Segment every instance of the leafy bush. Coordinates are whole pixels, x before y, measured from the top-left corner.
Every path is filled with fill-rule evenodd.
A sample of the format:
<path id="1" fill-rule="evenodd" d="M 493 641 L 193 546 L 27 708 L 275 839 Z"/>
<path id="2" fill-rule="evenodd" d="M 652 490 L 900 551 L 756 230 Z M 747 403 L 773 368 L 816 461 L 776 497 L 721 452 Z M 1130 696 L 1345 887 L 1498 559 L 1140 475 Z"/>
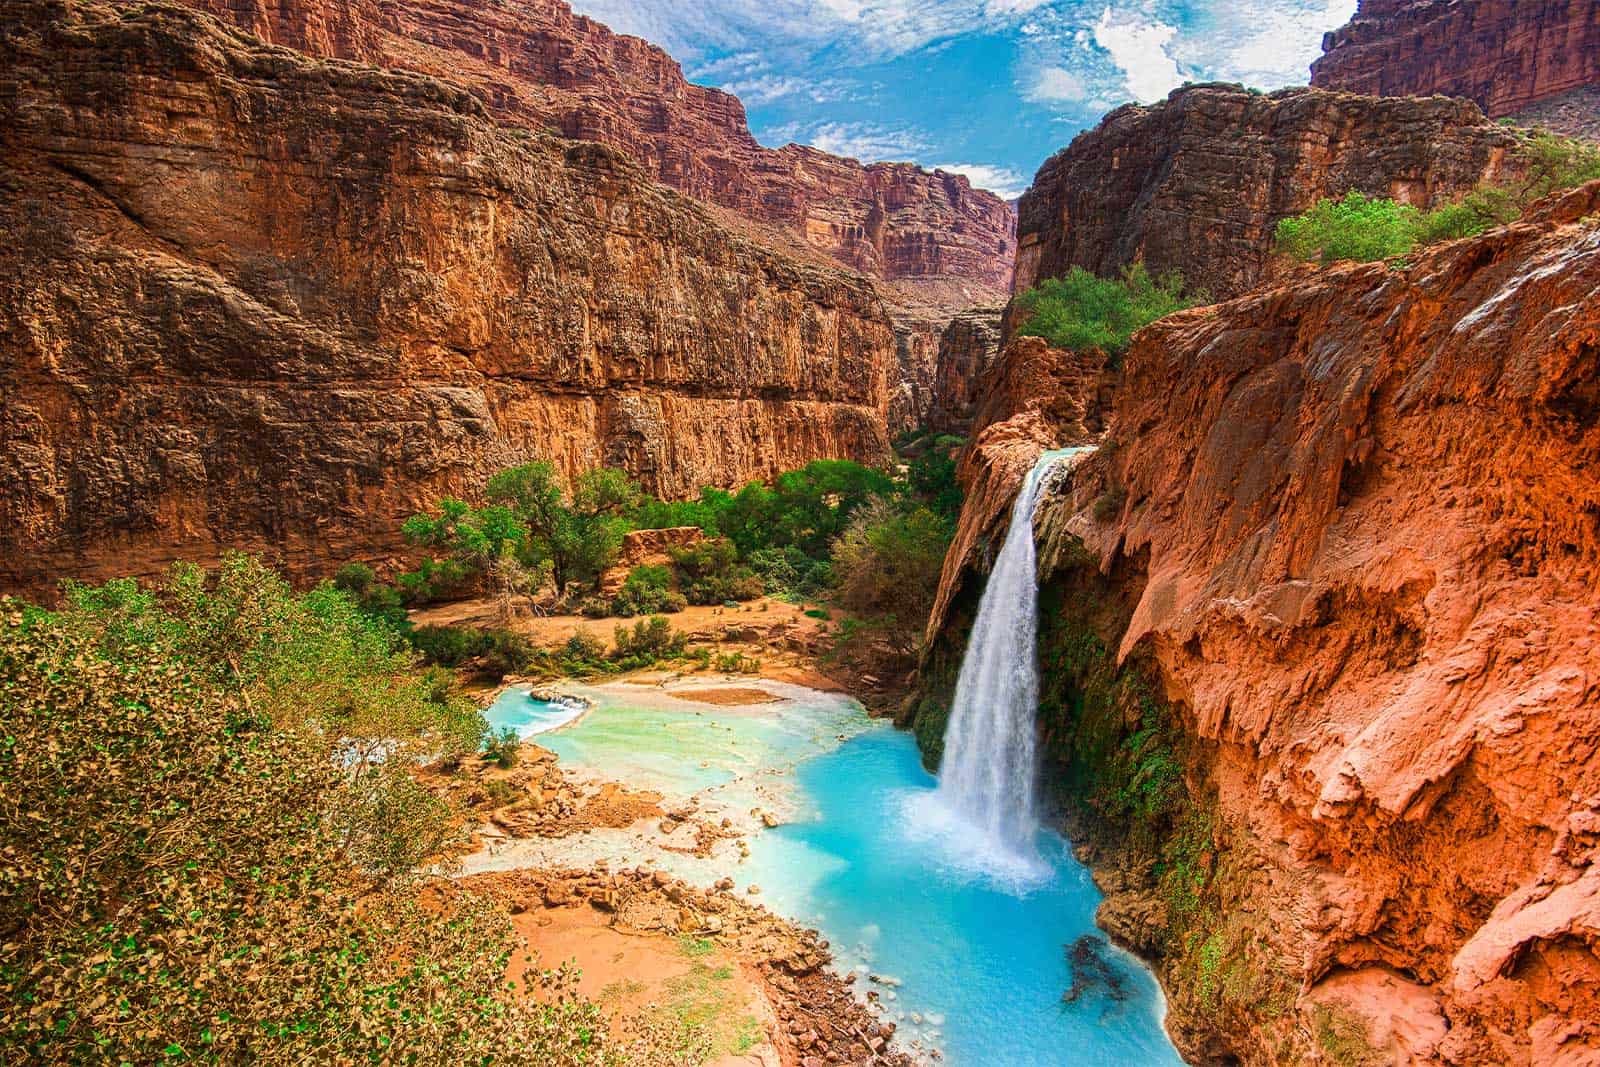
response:
<path id="1" fill-rule="evenodd" d="M 406 633 L 411 627 L 403 597 L 400 591 L 379 581 L 373 569 L 365 563 L 353 562 L 340 568 L 333 580 L 333 587 L 348 594 L 364 614 L 383 622 L 399 632 Z"/>
<path id="2" fill-rule="evenodd" d="M 153 589 L 126 582 L 70 589 L 66 608 L 53 613 L 0 601 L 0 788 L 8 809 L 0 914 L 8 945 L 0 966 L 0 1046 L 7 1061 L 47 1064 L 201 1061 L 239 1063 L 499 1061 L 567 1065 L 604 1063 L 604 1017 L 575 996 L 571 975 L 535 975 L 544 992 L 535 1000 L 509 991 L 504 975 L 513 942 L 508 918 L 492 904 L 445 884 L 426 907 L 409 883 L 452 834 L 439 800 L 421 791 L 406 769 L 482 718 L 434 700 L 389 632 L 330 586 L 298 596 L 253 560 L 231 556 L 215 576 L 180 567 Z M 379 764 L 360 759 L 351 742 L 382 739 L 391 758 Z"/>
<path id="3" fill-rule="evenodd" d="M 1297 259 L 1327 264 L 1343 260 L 1370 262 L 1400 259 L 1420 246 L 1473 236 L 1519 219 L 1530 205 L 1544 197 L 1600 178 L 1600 147 L 1542 131 L 1523 132 L 1519 157 L 1526 174 L 1515 182 L 1482 186 L 1456 202 L 1441 205 L 1425 212 L 1386 198 L 1373 198 L 1353 190 L 1340 199 L 1323 199 L 1305 214 L 1280 222 L 1276 234 L 1279 251 Z"/>
<path id="4" fill-rule="evenodd" d="M 761 578 L 766 594 L 794 597 L 812 597 L 832 586 L 832 565 L 826 560 L 814 560 L 795 546 L 783 548 L 767 548 L 751 553 L 747 561 L 754 574 Z"/>
<path id="5" fill-rule="evenodd" d="M 750 674 L 759 673 L 761 664 L 759 660 L 739 652 L 720 653 L 715 656 L 715 668 L 719 673 L 736 674 Z"/>
<path id="6" fill-rule="evenodd" d="M 396 586 L 405 604 L 416 606 L 429 604 L 462 594 L 469 589 L 475 577 L 465 564 L 455 559 L 424 559 L 415 571 L 400 574 L 396 579 Z"/>
<path id="7" fill-rule="evenodd" d="M 1017 307 L 1029 317 L 1016 331 L 1022 335 L 1042 337 L 1055 347 L 1073 350 L 1099 349 L 1113 355 L 1125 351 L 1136 331 L 1163 317 L 1201 302 L 1199 297 L 1184 297 L 1182 276 L 1174 274 L 1153 280 L 1141 263 L 1125 269 L 1119 279 L 1103 279 L 1077 266 L 1061 279 L 1049 279 L 1017 297 Z"/>
<path id="8" fill-rule="evenodd" d="M 518 633 L 501 629 L 484 631 L 489 642 L 481 657 L 482 672 L 497 681 L 509 675 L 528 673 L 537 664 L 539 656 L 526 637 Z"/>
<path id="9" fill-rule="evenodd" d="M 1416 243 L 1422 216 L 1416 208 L 1383 198 L 1372 198 L 1352 189 L 1341 199 L 1325 198 L 1304 214 L 1280 222 L 1275 233 L 1279 251 L 1301 261 L 1317 261 L 1326 264 L 1342 261 L 1370 262 L 1394 259 L 1408 254 Z"/>
<path id="10" fill-rule="evenodd" d="M 515 729 L 507 727 L 490 737 L 485 743 L 484 754 L 485 758 L 503 769 L 511 769 L 516 765 L 521 744 L 521 738 Z"/>
<path id="11" fill-rule="evenodd" d="M 674 630 L 668 620 L 658 615 L 650 618 L 636 621 L 631 629 L 625 626 L 617 626 L 615 632 L 615 658 L 622 661 L 641 661 L 646 665 L 681 654 L 687 643 L 687 636 Z"/>
<path id="12" fill-rule="evenodd" d="M 922 635 L 922 629 L 930 613 L 953 530 L 952 522 L 921 506 L 903 510 L 886 501 L 880 501 L 860 511 L 837 543 L 834 554 L 840 601 L 852 610 L 882 618 L 895 645 L 906 652 L 915 647 Z"/>
<path id="13" fill-rule="evenodd" d="M 560 658 L 560 665 L 564 672 L 573 675 L 588 675 L 606 670 L 608 657 L 605 643 L 599 638 L 580 630 L 570 637 L 563 648 Z"/>
<path id="14" fill-rule="evenodd" d="M 656 565 L 644 565 L 634 569 L 610 604 L 610 613 L 624 618 L 639 615 L 681 612 L 687 605 L 686 597 L 672 589 L 673 573 L 668 567 Z"/>
<path id="15" fill-rule="evenodd" d="M 966 444 L 963 438 L 943 436 L 936 441 L 934 447 L 910 464 L 907 477 L 907 487 L 911 495 L 921 500 L 935 513 L 954 521 L 959 515 L 965 495 L 956 477 L 957 469 L 956 453 Z"/>
<path id="16" fill-rule="evenodd" d="M 451 668 L 459 667 L 487 652 L 491 644 L 491 639 L 485 631 L 466 627 L 429 625 L 417 628 L 410 634 L 411 643 L 429 663 Z"/>
<path id="17" fill-rule="evenodd" d="M 455 669 L 475 663 L 486 676 L 497 680 L 509 675 L 527 673 L 538 662 L 538 653 L 523 635 L 508 630 L 430 625 L 415 629 L 410 636 L 410 641 L 428 663 Z"/>
<path id="18" fill-rule="evenodd" d="M 688 604 L 709 605 L 757 599 L 765 593 L 765 582 L 749 568 L 738 564 L 735 544 L 725 537 L 702 541 L 697 544 L 668 549 Z"/>

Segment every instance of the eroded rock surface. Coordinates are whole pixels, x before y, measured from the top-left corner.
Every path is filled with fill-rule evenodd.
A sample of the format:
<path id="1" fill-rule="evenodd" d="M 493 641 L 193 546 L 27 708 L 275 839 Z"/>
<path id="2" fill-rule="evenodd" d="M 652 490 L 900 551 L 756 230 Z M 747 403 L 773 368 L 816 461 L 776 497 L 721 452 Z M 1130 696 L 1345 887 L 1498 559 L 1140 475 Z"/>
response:
<path id="1" fill-rule="evenodd" d="M 965 304 L 1002 294 L 1009 283 L 1014 246 L 1014 216 L 1005 202 L 960 176 L 901 163 L 863 164 L 804 146 L 763 147 L 750 135 L 742 102 L 724 91 L 688 83 L 677 61 L 640 38 L 617 34 L 558 0 L 239 0 L 187 1 L 275 43 L 318 55 L 431 74 L 466 86 L 500 121 L 618 147 L 667 185 L 783 231 L 842 263 L 885 279 L 915 280 L 943 290 L 953 281 L 971 290 Z"/>
<path id="2" fill-rule="evenodd" d="M 1378 96 L 1425 96 L 1437 94 L 1473 99 L 1490 117 L 1512 116 L 1583 87 L 1600 85 L 1600 3 L 1590 0 L 1362 0 L 1352 22 L 1324 37 L 1324 55 L 1311 68 L 1313 86 Z"/>
<path id="3" fill-rule="evenodd" d="M 1073 750 L 1074 709 L 1105 707 L 1130 718 L 1112 727 L 1110 758 L 1077 747 L 1067 791 L 1125 830 L 1145 816 L 1103 788 L 1134 761 L 1164 750 L 1183 763 L 1182 839 L 1156 849 L 1164 864 L 1135 869 L 1136 833 L 1098 851 L 1121 937 L 1160 957 L 1173 996 L 1169 1027 L 1200 1061 L 1580 1065 L 1600 1060 L 1600 314 L 1600 182 L 1546 205 L 1531 221 L 1430 251 L 1406 270 L 1353 266 L 1164 320 L 1135 337 L 1104 446 L 1040 512 L 1052 591 L 1044 627 L 1090 635 L 1041 654 L 1083 678 L 1138 666 L 1154 693 L 1128 680 L 1066 694 L 1045 726 L 1052 752 Z M 1181 736 L 1169 750 L 1150 749 L 1164 700 Z M 1106 643 L 1107 666 L 1084 668 L 1094 635 Z"/>
<path id="4" fill-rule="evenodd" d="M 174 558 L 211 559 L 228 546 L 263 552 L 299 576 L 400 550 L 399 520 L 445 493 L 470 495 L 495 468 L 540 456 L 569 471 L 600 463 L 625 466 L 663 496 L 770 475 L 824 455 L 876 459 L 883 455 L 894 333 L 878 293 L 860 276 L 776 252 L 729 230 L 715 212 L 661 186 L 611 148 L 497 127 L 471 93 L 427 77 L 315 60 L 261 43 L 180 6 L 23 2 L 6 7 L 0 67 L 0 231 L 0 448 L 0 587 L 49 590 L 58 578 L 152 573 Z M 357 34 L 333 18 L 318 31 L 336 42 Z"/>
<path id="5" fill-rule="evenodd" d="M 1268 277 L 1276 224 L 1327 197 L 1355 190 L 1423 206 L 1460 195 L 1513 169 L 1515 137 L 1488 121 L 1474 104 L 1458 100 L 1382 100 L 1310 89 L 1292 89 L 1266 95 L 1233 86 L 1207 85 L 1180 89 L 1160 104 L 1120 107 L 1044 164 L 1019 206 L 1019 242 L 1015 286 L 1018 292 L 1078 266 L 1105 277 L 1141 261 L 1157 276 L 1178 270 L 1190 286 L 1218 300 L 1242 294 Z"/>

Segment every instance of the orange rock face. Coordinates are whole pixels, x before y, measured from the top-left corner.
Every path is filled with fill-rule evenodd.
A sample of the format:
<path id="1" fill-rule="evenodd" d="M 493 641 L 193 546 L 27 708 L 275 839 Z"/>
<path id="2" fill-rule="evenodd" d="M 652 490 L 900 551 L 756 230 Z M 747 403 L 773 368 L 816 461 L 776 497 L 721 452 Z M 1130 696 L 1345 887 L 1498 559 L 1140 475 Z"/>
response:
<path id="1" fill-rule="evenodd" d="M 1268 275 L 1276 224 L 1326 198 L 1354 189 L 1422 206 L 1458 196 L 1512 168 L 1513 136 L 1491 123 L 1470 102 L 1446 100 L 1380 100 L 1302 88 L 1261 95 L 1233 86 L 1199 86 L 1178 90 L 1162 104 L 1120 107 L 1043 165 L 1020 204 L 1016 291 L 1079 266 L 1105 277 L 1141 261 L 1156 275 L 1180 271 L 1190 286 L 1222 299 L 1248 291 Z"/>
<path id="2" fill-rule="evenodd" d="M 1568 195 L 1528 222 L 1429 252 L 1405 271 L 1356 266 L 1169 318 L 1139 334 L 1130 353 L 1105 444 L 1045 516 L 1060 567 L 1075 553 L 1097 559 L 1105 599 L 1126 598 L 1125 626 L 1105 635 L 1118 658 L 1147 663 L 1182 722 L 1188 794 L 1215 806 L 1204 855 L 1222 918 L 1209 980 L 1174 969 L 1172 1029 L 1190 1051 L 1252 1063 L 1309 1062 L 1300 1038 L 1351 1019 L 1377 1064 L 1585 1064 L 1600 1061 L 1600 306 L 1600 182 Z M 1259 1005 L 1228 991 L 1266 974 L 1281 978 L 1287 1002 Z"/>
<path id="3" fill-rule="evenodd" d="M 1009 283 L 1014 247 L 1014 217 L 1006 203 L 957 175 L 889 162 L 867 166 L 804 146 L 765 149 L 751 136 L 741 101 L 721 90 L 689 84 L 677 63 L 657 47 L 575 14 L 559 0 L 354 0 L 186 0 L 270 41 L 314 54 L 427 73 L 467 86 L 501 121 L 618 147 L 666 184 L 763 224 L 773 224 L 840 262 L 882 278 L 965 284 L 971 291 L 965 304 L 1002 295 Z"/>
<path id="4" fill-rule="evenodd" d="M 1070 352 L 1052 348 L 1040 337 L 1015 337 L 980 378 L 975 423 L 979 428 L 960 458 L 957 476 L 965 492 L 962 511 L 952 545 L 946 557 L 927 633 L 930 647 L 943 628 L 954 598 L 966 587 L 969 569 L 977 564 L 986 572 L 992 561 L 983 547 L 999 548 L 1010 509 L 1024 478 L 1045 452 L 1060 447 L 1089 444 L 1098 439 L 1108 412 L 1114 375 L 1101 352 Z"/>
<path id="5" fill-rule="evenodd" d="M 1324 54 L 1312 67 L 1313 86 L 1379 96 L 1424 96 L 1437 94 L 1471 98 L 1492 118 L 1519 114 L 1540 103 L 1600 83 L 1600 2 L 1580 0 L 1361 0 L 1357 14 L 1347 26 L 1325 36 Z"/>
<path id="6" fill-rule="evenodd" d="M 427 77 L 317 61 L 261 44 L 181 7 L 17 3 L 6 8 L 0 75 L 0 148 L 6 189 L 0 207 L 0 451 L 0 587 L 48 590 L 59 577 L 149 573 L 175 558 L 209 559 L 228 546 L 264 552 L 300 575 L 398 551 L 400 518 L 444 493 L 471 494 L 495 468 L 534 457 L 550 458 L 568 472 L 599 463 L 622 465 L 663 496 L 770 475 L 820 456 L 882 457 L 894 334 L 876 289 L 858 275 L 783 255 L 727 229 L 714 211 L 662 187 L 612 149 L 496 127 L 472 94 Z M 334 43 L 360 34 L 335 19 L 318 30 Z"/>

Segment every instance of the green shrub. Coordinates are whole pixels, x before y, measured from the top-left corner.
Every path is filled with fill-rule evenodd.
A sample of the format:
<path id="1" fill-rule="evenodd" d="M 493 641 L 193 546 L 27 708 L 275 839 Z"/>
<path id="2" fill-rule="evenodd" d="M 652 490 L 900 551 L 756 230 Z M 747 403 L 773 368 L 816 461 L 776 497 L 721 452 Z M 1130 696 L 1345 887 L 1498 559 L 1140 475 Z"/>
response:
<path id="1" fill-rule="evenodd" d="M 520 736 L 515 729 L 507 727 L 490 737 L 485 743 L 484 752 L 485 758 L 502 769 L 511 769 L 517 764 L 521 740 Z"/>
<path id="2" fill-rule="evenodd" d="M 645 565 L 634 569 L 609 605 L 611 614 L 625 618 L 640 615 L 681 612 L 687 605 L 686 597 L 672 589 L 673 573 L 667 566 Z"/>
<path id="3" fill-rule="evenodd" d="M 410 633 L 410 641 L 429 663 L 451 668 L 459 667 L 488 651 L 491 645 L 491 639 L 485 631 L 465 627 L 429 625 L 417 628 Z"/>
<path id="4" fill-rule="evenodd" d="M 715 656 L 715 668 L 719 673 L 740 674 L 750 674 L 759 673 L 761 665 L 759 660 L 739 652 L 720 653 Z"/>
<path id="5" fill-rule="evenodd" d="M 1017 297 L 1017 307 L 1028 316 L 1017 332 L 1022 335 L 1042 337 L 1055 347 L 1073 350 L 1099 349 L 1113 355 L 1125 350 L 1136 331 L 1163 317 L 1201 302 L 1200 297 L 1184 297 L 1182 276 L 1174 274 L 1153 280 L 1142 263 L 1126 268 L 1119 279 L 1102 279 L 1076 266 L 1063 278 L 1047 280 Z"/>
<path id="6" fill-rule="evenodd" d="M 761 549 L 751 554 L 747 561 L 752 572 L 761 579 L 764 592 L 770 595 L 796 598 L 814 596 L 831 587 L 833 580 L 832 565 L 826 560 L 814 560 L 795 546 Z"/>
<path id="7" fill-rule="evenodd" d="M 709 605 L 757 599 L 765 593 L 765 581 L 749 568 L 738 564 L 736 547 L 730 539 L 714 538 L 693 545 L 671 548 L 668 553 L 688 604 Z"/>
<path id="8" fill-rule="evenodd" d="M 1416 208 L 1383 198 L 1372 198 L 1352 189 L 1341 199 L 1324 198 L 1303 215 L 1280 221 L 1276 231 L 1277 246 L 1281 252 L 1301 261 L 1329 264 L 1340 261 L 1372 262 L 1398 258 L 1408 254 L 1416 244 L 1422 215 Z"/>
<path id="9" fill-rule="evenodd" d="M 1340 199 L 1324 199 L 1306 213 L 1279 223 L 1276 233 L 1278 250 L 1296 259 L 1327 264 L 1339 261 L 1374 262 L 1400 259 L 1420 246 L 1478 235 L 1494 227 L 1514 222 L 1538 199 L 1600 178 L 1600 146 L 1540 131 L 1523 132 L 1519 157 L 1526 175 L 1514 182 L 1481 186 L 1458 201 L 1441 205 L 1425 212 L 1389 199 L 1369 197 L 1353 189 Z"/>
<path id="10" fill-rule="evenodd" d="M 614 635 L 615 643 L 614 658 L 620 661 L 632 661 L 647 666 L 659 660 L 682 654 L 687 642 L 686 635 L 675 631 L 666 618 L 655 616 L 636 621 L 631 629 L 625 626 L 616 627 Z"/>
<path id="11" fill-rule="evenodd" d="M 498 680 L 510 675 L 527 673 L 538 662 L 538 654 L 525 636 L 503 629 L 484 631 L 488 640 L 486 649 L 481 655 L 481 665 L 483 672 L 493 679 Z"/>
<path id="12" fill-rule="evenodd" d="M 381 621 L 402 633 L 409 632 L 411 625 L 406 611 L 404 599 L 400 591 L 379 581 L 373 569 L 365 563 L 355 562 L 342 566 L 333 579 L 333 587 L 348 594 L 364 614 Z"/>
<path id="13" fill-rule="evenodd" d="M 610 673 L 615 669 L 606 644 L 601 638 L 584 631 L 578 631 L 571 636 L 554 656 L 553 667 L 562 674 L 579 677 Z"/>
<path id="14" fill-rule="evenodd" d="M 922 506 L 901 509 L 889 501 L 879 501 L 857 513 L 851 525 L 837 543 L 834 552 L 840 602 L 853 611 L 882 619 L 889 640 L 904 653 L 913 650 L 920 640 L 936 594 L 944 560 L 953 532 L 953 523 Z"/>
<path id="15" fill-rule="evenodd" d="M 273 1064 L 435 1061 L 445 1034 L 452 1058 L 571 1065 L 604 1062 L 604 1017 L 573 995 L 571 979 L 534 974 L 539 997 L 513 992 L 504 980 L 513 940 L 508 917 L 489 902 L 448 886 L 426 907 L 411 883 L 454 832 L 442 801 L 421 789 L 407 771 L 422 754 L 436 753 L 482 717 L 435 701 L 393 635 L 329 586 L 299 595 L 255 561 L 229 556 L 213 574 L 179 566 L 155 589 L 124 581 L 70 589 L 66 607 L 53 613 L 0 601 L 0 793 L 7 799 L 6 876 L 0 880 L 0 927 L 6 931 L 0 999 L 11 1008 L 0 1026 L 1 1059 L 39 1064 L 203 1062 Z M 389 754 L 376 764 L 357 755 L 369 741 Z"/>

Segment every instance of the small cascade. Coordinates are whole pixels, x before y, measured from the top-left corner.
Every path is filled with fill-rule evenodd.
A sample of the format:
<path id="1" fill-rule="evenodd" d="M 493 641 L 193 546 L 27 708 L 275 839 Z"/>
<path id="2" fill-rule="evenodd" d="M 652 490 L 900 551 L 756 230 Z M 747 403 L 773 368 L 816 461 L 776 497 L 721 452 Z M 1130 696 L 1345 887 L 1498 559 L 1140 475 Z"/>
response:
<path id="1" fill-rule="evenodd" d="M 1014 504 L 1009 531 L 986 587 L 961 669 L 945 739 L 939 789 L 940 800 L 954 814 L 989 837 L 989 842 L 1013 853 L 1030 853 L 1037 830 L 1034 795 L 1036 768 L 1035 724 L 1039 693 L 1037 662 L 1037 565 L 1032 521 L 1041 487 L 1051 467 L 1064 458 L 1087 450 L 1075 449 L 1047 453 L 1028 475 Z"/>

